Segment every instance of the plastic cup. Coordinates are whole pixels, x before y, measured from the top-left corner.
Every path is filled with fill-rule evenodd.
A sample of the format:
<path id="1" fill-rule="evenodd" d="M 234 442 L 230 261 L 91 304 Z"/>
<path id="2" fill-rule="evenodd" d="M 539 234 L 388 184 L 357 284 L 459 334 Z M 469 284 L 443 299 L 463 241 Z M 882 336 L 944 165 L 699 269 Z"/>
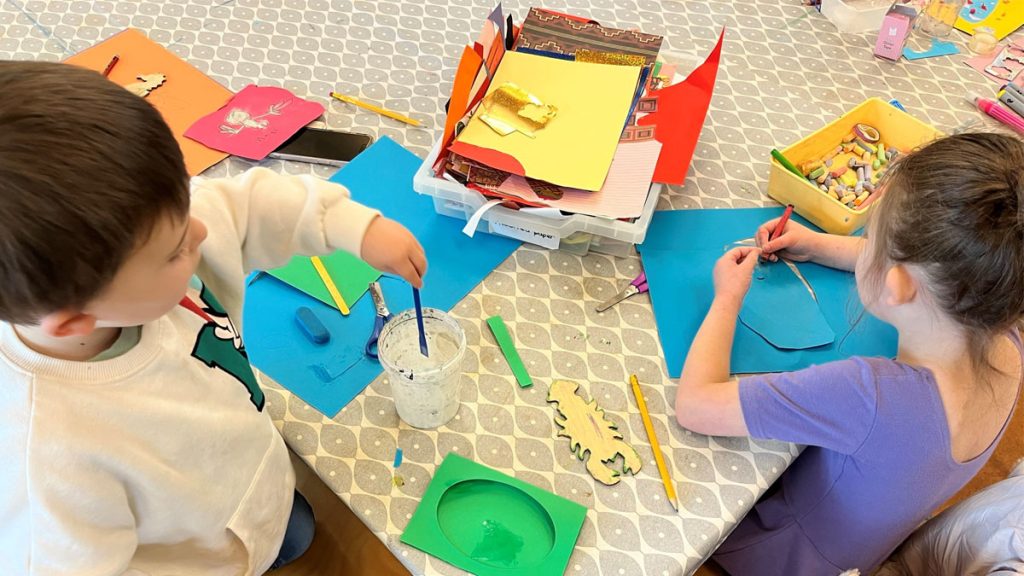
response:
<path id="1" fill-rule="evenodd" d="M 460 407 L 459 390 L 462 373 L 461 364 L 466 348 L 465 334 L 456 320 L 442 310 L 422 308 L 429 356 L 422 356 L 419 344 L 419 334 L 415 310 L 407 310 L 395 316 L 382 330 L 378 342 L 378 353 L 381 364 L 388 375 L 397 412 L 400 418 L 412 427 L 428 429 L 439 427 L 453 418 Z"/>

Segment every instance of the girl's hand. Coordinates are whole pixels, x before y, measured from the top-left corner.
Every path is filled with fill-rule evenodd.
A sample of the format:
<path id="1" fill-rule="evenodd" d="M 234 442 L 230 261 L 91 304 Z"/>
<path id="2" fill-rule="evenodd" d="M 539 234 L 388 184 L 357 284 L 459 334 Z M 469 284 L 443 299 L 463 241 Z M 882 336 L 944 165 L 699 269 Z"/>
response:
<path id="1" fill-rule="evenodd" d="M 780 218 L 775 218 L 761 225 L 756 232 L 755 238 L 757 245 L 762 250 L 762 256 L 775 263 L 780 256 L 793 261 L 807 261 L 815 257 L 817 250 L 817 244 L 820 234 L 812 231 L 804 226 L 791 220 L 787 222 L 781 234 L 769 241 L 769 236 L 774 229 Z"/>
<path id="2" fill-rule="evenodd" d="M 393 220 L 379 215 L 371 222 L 362 241 L 361 250 L 361 258 L 379 271 L 398 275 L 417 288 L 422 288 L 422 280 L 428 268 L 424 250 L 416 239 L 404 226 Z"/>
<path id="3" fill-rule="evenodd" d="M 713 280 L 716 299 L 722 299 L 737 304 L 741 303 L 749 289 L 753 272 L 757 264 L 760 249 L 752 247 L 737 247 L 726 252 L 717 262 L 713 270 Z"/>

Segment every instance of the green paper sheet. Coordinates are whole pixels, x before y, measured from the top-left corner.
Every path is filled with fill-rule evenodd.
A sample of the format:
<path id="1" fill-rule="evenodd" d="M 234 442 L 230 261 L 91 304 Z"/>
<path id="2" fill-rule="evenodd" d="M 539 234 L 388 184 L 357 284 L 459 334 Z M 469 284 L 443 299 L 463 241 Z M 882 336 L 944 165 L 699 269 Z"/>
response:
<path id="1" fill-rule="evenodd" d="M 414 514 L 401 537 L 401 541 L 478 576 L 500 576 L 554 574 L 564 573 L 586 514 L 583 506 L 450 452 L 437 470 Z"/>
<path id="2" fill-rule="evenodd" d="M 347 305 L 351 308 L 367 290 L 370 283 L 378 279 L 382 274 L 355 256 L 343 251 L 338 251 L 320 258 Z M 308 256 L 295 256 L 283 267 L 267 271 L 271 275 L 299 290 L 336 309 L 338 309 Z"/>
<path id="3" fill-rule="evenodd" d="M 533 382 L 515 347 L 514 342 L 503 320 L 500 316 L 494 316 L 487 319 L 487 323 L 493 334 L 520 387 L 524 388 L 532 386 Z"/>

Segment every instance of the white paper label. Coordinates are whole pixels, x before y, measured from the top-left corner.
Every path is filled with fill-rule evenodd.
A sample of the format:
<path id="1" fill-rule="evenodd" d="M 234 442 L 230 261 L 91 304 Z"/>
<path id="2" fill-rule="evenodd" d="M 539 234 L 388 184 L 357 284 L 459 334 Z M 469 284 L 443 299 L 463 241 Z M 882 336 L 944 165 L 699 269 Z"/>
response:
<path id="1" fill-rule="evenodd" d="M 522 227 L 500 222 L 496 222 L 490 221 L 489 226 L 491 233 L 498 234 L 517 239 L 546 248 L 553 249 L 559 249 L 560 237 L 550 234 L 530 230 Z"/>

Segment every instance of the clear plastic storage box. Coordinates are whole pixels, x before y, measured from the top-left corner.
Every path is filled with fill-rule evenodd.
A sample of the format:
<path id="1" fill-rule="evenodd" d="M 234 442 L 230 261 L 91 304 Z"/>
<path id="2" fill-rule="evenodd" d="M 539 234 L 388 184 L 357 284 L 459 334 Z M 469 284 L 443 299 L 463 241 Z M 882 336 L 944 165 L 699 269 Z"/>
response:
<path id="1" fill-rule="evenodd" d="M 892 4 L 892 0 L 821 0 L 821 14 L 830 20 L 841 32 L 856 33 L 872 32 L 877 33 L 880 29 L 885 15 Z"/>
<path id="2" fill-rule="evenodd" d="M 555 217 L 497 206 L 490 209 L 484 214 L 477 227 L 477 231 L 511 237 L 544 247 L 584 254 L 591 251 L 618 256 L 628 255 L 635 245 L 643 242 L 662 189 L 662 184 L 652 184 L 640 217 L 630 222 L 577 214 Z M 488 201 L 483 195 L 456 182 L 434 176 L 432 168 L 439 152 L 440 143 L 437 143 L 414 176 L 413 187 L 416 192 L 433 198 L 435 211 L 439 214 L 467 221 Z"/>

